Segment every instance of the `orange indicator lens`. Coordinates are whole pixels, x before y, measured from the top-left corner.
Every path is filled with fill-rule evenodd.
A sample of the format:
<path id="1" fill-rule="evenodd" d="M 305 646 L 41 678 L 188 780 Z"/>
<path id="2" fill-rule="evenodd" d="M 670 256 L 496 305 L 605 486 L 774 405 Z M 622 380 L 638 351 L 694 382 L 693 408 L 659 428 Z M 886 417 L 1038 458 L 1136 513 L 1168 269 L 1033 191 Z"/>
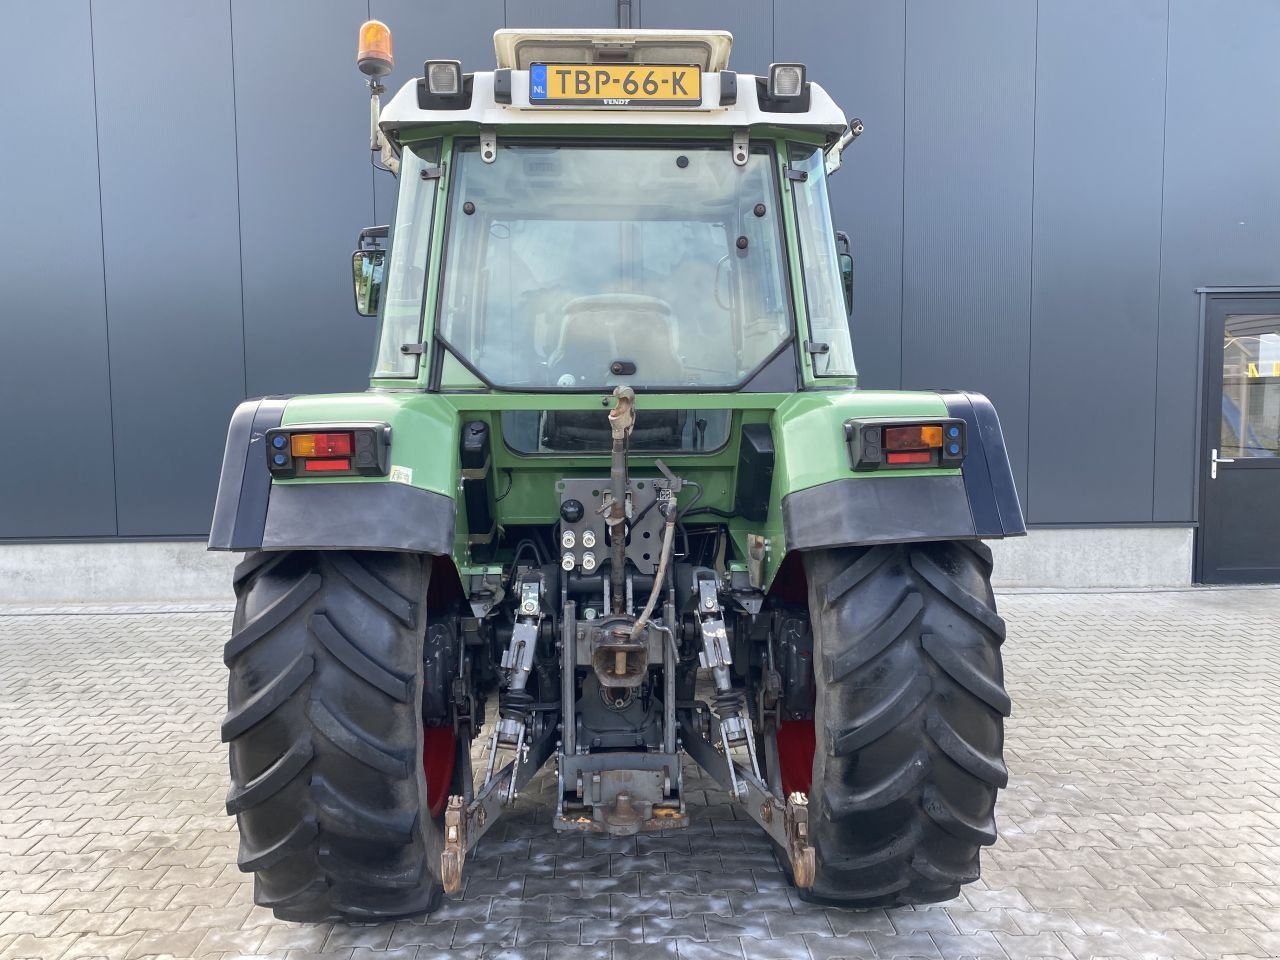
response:
<path id="1" fill-rule="evenodd" d="M 304 462 L 304 470 L 307 472 L 325 472 L 346 471 L 350 470 L 350 459 L 324 459 L 322 460 L 309 460 Z"/>
<path id="2" fill-rule="evenodd" d="M 903 450 L 926 450 L 942 447 L 942 427 L 937 425 L 886 427 L 883 434 L 883 446 L 886 451 Z M 920 461 L 896 461 L 900 462 L 922 462 Z M 891 458 L 888 462 L 895 462 Z"/>
<path id="3" fill-rule="evenodd" d="M 343 456 L 351 456 L 353 449 L 353 434 L 349 432 L 338 432 L 336 433 L 301 433 L 290 436 L 292 457 L 301 458 Z M 339 469 L 332 466 L 328 469 Z M 340 469 L 348 469 L 347 465 Z"/>

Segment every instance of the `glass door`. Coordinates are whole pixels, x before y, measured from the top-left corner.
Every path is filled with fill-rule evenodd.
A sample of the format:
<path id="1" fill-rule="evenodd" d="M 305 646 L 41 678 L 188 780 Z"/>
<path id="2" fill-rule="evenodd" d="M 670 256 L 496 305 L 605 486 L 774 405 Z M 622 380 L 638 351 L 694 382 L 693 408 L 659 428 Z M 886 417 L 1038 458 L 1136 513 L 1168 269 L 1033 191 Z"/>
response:
<path id="1" fill-rule="evenodd" d="M 1202 495 L 1197 560 L 1201 583 L 1251 583 L 1280 582 L 1280 298 L 1211 297 L 1206 313 L 1207 371 Z"/>

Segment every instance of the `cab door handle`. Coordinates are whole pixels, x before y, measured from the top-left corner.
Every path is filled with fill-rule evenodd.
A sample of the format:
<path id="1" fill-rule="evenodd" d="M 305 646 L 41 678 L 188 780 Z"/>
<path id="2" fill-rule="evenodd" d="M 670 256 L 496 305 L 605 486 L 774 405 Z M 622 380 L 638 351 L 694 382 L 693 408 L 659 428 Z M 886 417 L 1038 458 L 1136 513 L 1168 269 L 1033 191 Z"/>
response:
<path id="1" fill-rule="evenodd" d="M 1222 458 L 1218 457 L 1218 448 L 1211 449 L 1211 479 L 1216 479 L 1218 473 L 1217 466 L 1221 463 L 1234 463 L 1236 458 Z"/>

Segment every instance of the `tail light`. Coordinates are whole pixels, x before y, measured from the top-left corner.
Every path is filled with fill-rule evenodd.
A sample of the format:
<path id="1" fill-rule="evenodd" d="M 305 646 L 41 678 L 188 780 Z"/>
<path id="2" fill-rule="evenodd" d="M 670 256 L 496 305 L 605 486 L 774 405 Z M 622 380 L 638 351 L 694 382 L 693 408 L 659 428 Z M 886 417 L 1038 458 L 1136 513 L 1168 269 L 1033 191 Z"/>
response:
<path id="1" fill-rule="evenodd" d="M 931 467 L 952 468 L 960 466 L 967 452 L 966 423 L 959 419 L 884 419 L 851 419 L 844 424 L 852 469 L 859 471 L 867 471 L 885 468 L 918 468 Z"/>
<path id="2" fill-rule="evenodd" d="M 384 424 L 326 425 L 322 427 L 301 425 L 272 429 L 266 434 L 266 449 L 269 470 L 273 476 L 281 479 L 305 476 L 385 476 L 388 471 L 389 457 L 390 427 Z"/>

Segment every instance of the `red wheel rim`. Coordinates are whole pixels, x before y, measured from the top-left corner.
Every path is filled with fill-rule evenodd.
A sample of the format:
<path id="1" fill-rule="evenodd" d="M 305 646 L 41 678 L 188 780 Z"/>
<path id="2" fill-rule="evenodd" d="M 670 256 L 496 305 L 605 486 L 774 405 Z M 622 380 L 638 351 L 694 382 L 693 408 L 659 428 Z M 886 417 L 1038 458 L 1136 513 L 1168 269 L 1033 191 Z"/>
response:
<path id="1" fill-rule="evenodd" d="M 813 766 L 816 744 L 814 720 L 783 721 L 779 725 L 777 739 L 779 758 L 779 771 L 784 793 L 788 796 L 795 791 L 808 795 L 811 788 Z"/>
<path id="2" fill-rule="evenodd" d="M 441 816 L 449 796 L 456 759 L 457 745 L 455 733 L 451 727 L 425 727 L 424 732 L 423 763 L 427 789 L 427 806 L 432 817 Z"/>

